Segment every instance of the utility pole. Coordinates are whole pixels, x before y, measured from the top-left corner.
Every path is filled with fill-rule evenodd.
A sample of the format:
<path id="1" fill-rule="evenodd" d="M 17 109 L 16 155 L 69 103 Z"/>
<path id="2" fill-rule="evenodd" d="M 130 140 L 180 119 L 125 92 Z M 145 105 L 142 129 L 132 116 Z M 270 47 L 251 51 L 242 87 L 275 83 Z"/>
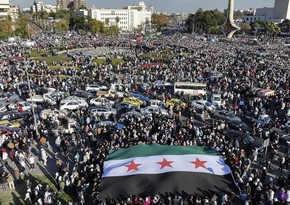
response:
<path id="1" fill-rule="evenodd" d="M 38 127 L 37 122 L 35 116 L 35 111 L 34 106 L 31 106 L 32 110 L 32 113 L 34 121 L 34 130 L 35 128 L 37 139 L 39 136 Z M 30 79 L 28 71 L 28 66 L 26 62 L 25 70 L 27 79 L 28 86 L 30 99 L 32 96 L 32 95 L 30 83 Z"/>

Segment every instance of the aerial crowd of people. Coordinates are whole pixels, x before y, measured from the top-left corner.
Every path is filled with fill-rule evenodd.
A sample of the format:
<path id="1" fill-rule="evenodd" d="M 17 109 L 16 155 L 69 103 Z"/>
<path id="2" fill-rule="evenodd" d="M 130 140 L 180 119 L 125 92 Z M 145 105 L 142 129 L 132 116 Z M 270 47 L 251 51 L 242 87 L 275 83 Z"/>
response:
<path id="1" fill-rule="evenodd" d="M 238 202 L 244 204 L 290 204 L 290 176 L 289 172 L 290 146 L 285 136 L 289 134 L 290 85 L 289 48 L 284 46 L 284 38 L 278 38 L 272 43 L 263 42 L 253 45 L 247 36 L 238 36 L 230 40 L 222 38 L 217 41 L 205 41 L 192 34 L 176 33 L 172 35 L 162 35 L 157 38 L 137 41 L 129 35 L 109 36 L 71 33 L 66 35 L 50 34 L 43 34 L 32 39 L 35 43 L 33 47 L 28 47 L 21 41 L 10 42 L 2 41 L 0 63 L 1 105 L 15 95 L 23 102 L 40 92 L 40 88 L 52 88 L 64 94 L 56 97 L 56 104 L 52 105 L 46 101 L 34 107 L 31 115 L 26 116 L 17 131 L 11 130 L 1 127 L 0 145 L 1 151 L 1 186 L 2 190 L 15 189 L 24 183 L 27 190 L 23 198 L 26 204 L 64 204 L 50 185 L 40 182 L 32 183 L 29 177 L 33 173 L 49 174 L 58 191 L 71 195 L 76 204 L 231 204 Z M 240 189 L 240 193 L 217 193 L 212 196 L 192 193 L 188 196 L 169 195 L 165 196 L 156 195 L 143 198 L 131 195 L 123 201 L 113 200 L 101 200 L 98 196 L 103 164 L 109 151 L 133 146 L 141 143 L 148 144 L 154 143 L 177 146 L 203 146 L 217 151 L 231 168 L 234 178 Z M 63 98 L 73 96 L 76 90 L 86 90 L 86 85 L 99 84 L 110 88 L 112 84 L 124 85 L 124 96 L 111 96 L 107 98 L 115 103 L 107 107 L 115 108 L 129 93 L 140 93 L 150 99 L 157 99 L 165 104 L 171 99 L 176 98 L 185 103 L 185 107 L 178 104 L 165 106 L 169 116 L 158 113 L 143 115 L 139 105 L 117 110 L 117 114 L 97 115 L 90 112 L 90 107 L 81 107 L 62 116 L 48 115 L 47 119 L 40 115 L 44 109 L 59 110 Z M 208 100 L 215 92 L 221 95 L 221 105 L 215 109 L 228 110 L 241 119 L 247 126 L 247 130 L 237 129 L 243 136 L 250 135 L 262 141 L 262 148 L 247 142 L 242 137 L 236 138 L 229 135 L 229 121 L 218 118 L 206 109 L 198 109 L 191 104 L 193 100 Z M 206 84 L 207 95 L 188 96 L 183 93 L 174 93 L 174 82 L 198 82 Z M 67 61 L 53 61 L 53 67 L 46 62 L 35 60 L 32 54 L 37 51 L 49 51 L 49 56 L 58 55 L 68 55 Z M 72 119 L 79 124 L 79 129 L 71 133 L 58 132 L 54 129 L 68 119 Z M 122 128 L 98 123 L 104 120 L 122 124 Z M 85 55 L 84 49 L 98 50 L 95 56 Z M 257 95 L 258 90 L 274 90 L 273 94 Z M 104 64 L 96 64 L 96 55 L 105 58 Z M 113 58 L 123 59 L 124 63 L 117 65 L 112 63 Z M 20 86 L 29 79 L 34 86 Z M 269 122 L 259 121 L 265 115 L 269 116 Z M 92 96 L 84 99 L 89 105 Z M 23 106 L 18 112 L 25 112 Z M 140 113 L 134 115 L 127 112 L 135 112 Z M 8 108 L 6 103 L 2 109 Z M 146 83 L 147 87 L 141 87 Z"/>

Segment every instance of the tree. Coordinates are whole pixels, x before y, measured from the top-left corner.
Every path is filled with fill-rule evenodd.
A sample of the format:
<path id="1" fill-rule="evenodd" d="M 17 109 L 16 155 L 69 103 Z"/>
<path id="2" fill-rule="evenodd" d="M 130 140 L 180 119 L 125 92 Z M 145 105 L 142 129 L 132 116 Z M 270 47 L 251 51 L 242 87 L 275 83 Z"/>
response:
<path id="1" fill-rule="evenodd" d="M 105 31 L 105 27 L 104 23 L 95 19 L 89 19 L 88 22 L 88 30 L 93 33 L 104 33 Z"/>
<path id="2" fill-rule="evenodd" d="M 153 27 L 154 27 L 158 30 L 161 30 L 161 28 L 165 27 L 169 24 L 169 20 L 168 16 L 167 16 L 164 14 L 153 14 L 151 19 Z"/>
<path id="3" fill-rule="evenodd" d="M 116 22 L 117 27 L 119 22 L 120 22 L 120 18 L 118 16 L 115 18 Z"/>
<path id="4" fill-rule="evenodd" d="M 287 32 L 290 32 L 290 20 L 288 19 L 287 19 L 283 20 L 283 21 L 279 26 L 281 30 L 281 31 L 289 33 Z"/>
<path id="5" fill-rule="evenodd" d="M 1 21 L 0 22 L 0 32 L 5 33 L 12 33 L 12 21 L 10 20 L 3 20 Z"/>
<path id="6" fill-rule="evenodd" d="M 210 10 L 204 11 L 200 9 L 194 14 L 189 15 L 189 16 L 186 21 L 186 25 L 188 29 L 189 32 L 206 33 L 212 34 L 216 34 L 220 32 L 219 30 L 219 26 L 221 26 L 225 21 L 225 17 L 224 13 L 221 12 L 216 9 L 214 10 Z"/>
<path id="7" fill-rule="evenodd" d="M 69 22 L 65 20 L 62 20 L 58 21 L 55 25 L 55 30 L 59 32 L 65 32 L 69 30 Z"/>
<path id="8" fill-rule="evenodd" d="M 272 22 L 265 22 L 263 26 L 266 33 L 271 39 L 272 37 L 272 40 L 275 40 L 275 38 L 279 33 L 280 35 L 281 30 L 279 26 L 276 24 Z"/>
<path id="9" fill-rule="evenodd" d="M 235 11 L 234 14 L 234 19 L 242 19 L 244 15 L 243 12 L 242 12 L 238 10 L 239 11 Z"/>
<path id="10" fill-rule="evenodd" d="M 119 34 L 119 30 L 120 31 L 118 26 L 113 25 L 111 26 L 107 29 L 107 34 L 111 35 L 115 35 Z"/>
<path id="11" fill-rule="evenodd" d="M 106 26 L 108 27 L 110 22 L 110 19 L 108 18 L 106 18 L 105 21 Z"/>
<path id="12" fill-rule="evenodd" d="M 251 31 L 251 26 L 247 23 L 241 23 L 240 26 L 241 30 L 247 32 Z"/>

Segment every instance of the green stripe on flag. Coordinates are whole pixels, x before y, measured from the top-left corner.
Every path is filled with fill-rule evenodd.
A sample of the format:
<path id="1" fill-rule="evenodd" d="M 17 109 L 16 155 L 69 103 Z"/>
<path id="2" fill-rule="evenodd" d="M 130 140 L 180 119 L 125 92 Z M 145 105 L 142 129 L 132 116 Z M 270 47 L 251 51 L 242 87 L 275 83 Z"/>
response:
<path id="1" fill-rule="evenodd" d="M 146 145 L 140 144 L 142 145 L 138 145 L 128 148 L 124 148 L 116 150 L 111 151 L 107 157 L 106 160 L 119 160 L 128 158 L 139 157 L 153 156 L 160 155 L 180 155 L 195 154 L 206 155 L 217 156 L 217 152 L 213 150 L 206 150 L 202 147 L 196 146 L 176 146 L 160 145 L 156 144 L 152 145 Z"/>

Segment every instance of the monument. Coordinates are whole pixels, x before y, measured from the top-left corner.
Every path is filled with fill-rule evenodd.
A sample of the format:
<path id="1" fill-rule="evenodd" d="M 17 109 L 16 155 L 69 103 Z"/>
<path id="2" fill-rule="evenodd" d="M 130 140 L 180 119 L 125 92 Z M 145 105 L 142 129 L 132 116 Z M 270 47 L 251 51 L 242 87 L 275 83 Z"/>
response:
<path id="1" fill-rule="evenodd" d="M 228 1 L 227 18 L 225 22 L 221 28 L 222 31 L 227 38 L 232 38 L 233 34 L 237 31 L 240 30 L 240 26 L 239 28 L 234 22 L 234 0 L 228 0 Z"/>

